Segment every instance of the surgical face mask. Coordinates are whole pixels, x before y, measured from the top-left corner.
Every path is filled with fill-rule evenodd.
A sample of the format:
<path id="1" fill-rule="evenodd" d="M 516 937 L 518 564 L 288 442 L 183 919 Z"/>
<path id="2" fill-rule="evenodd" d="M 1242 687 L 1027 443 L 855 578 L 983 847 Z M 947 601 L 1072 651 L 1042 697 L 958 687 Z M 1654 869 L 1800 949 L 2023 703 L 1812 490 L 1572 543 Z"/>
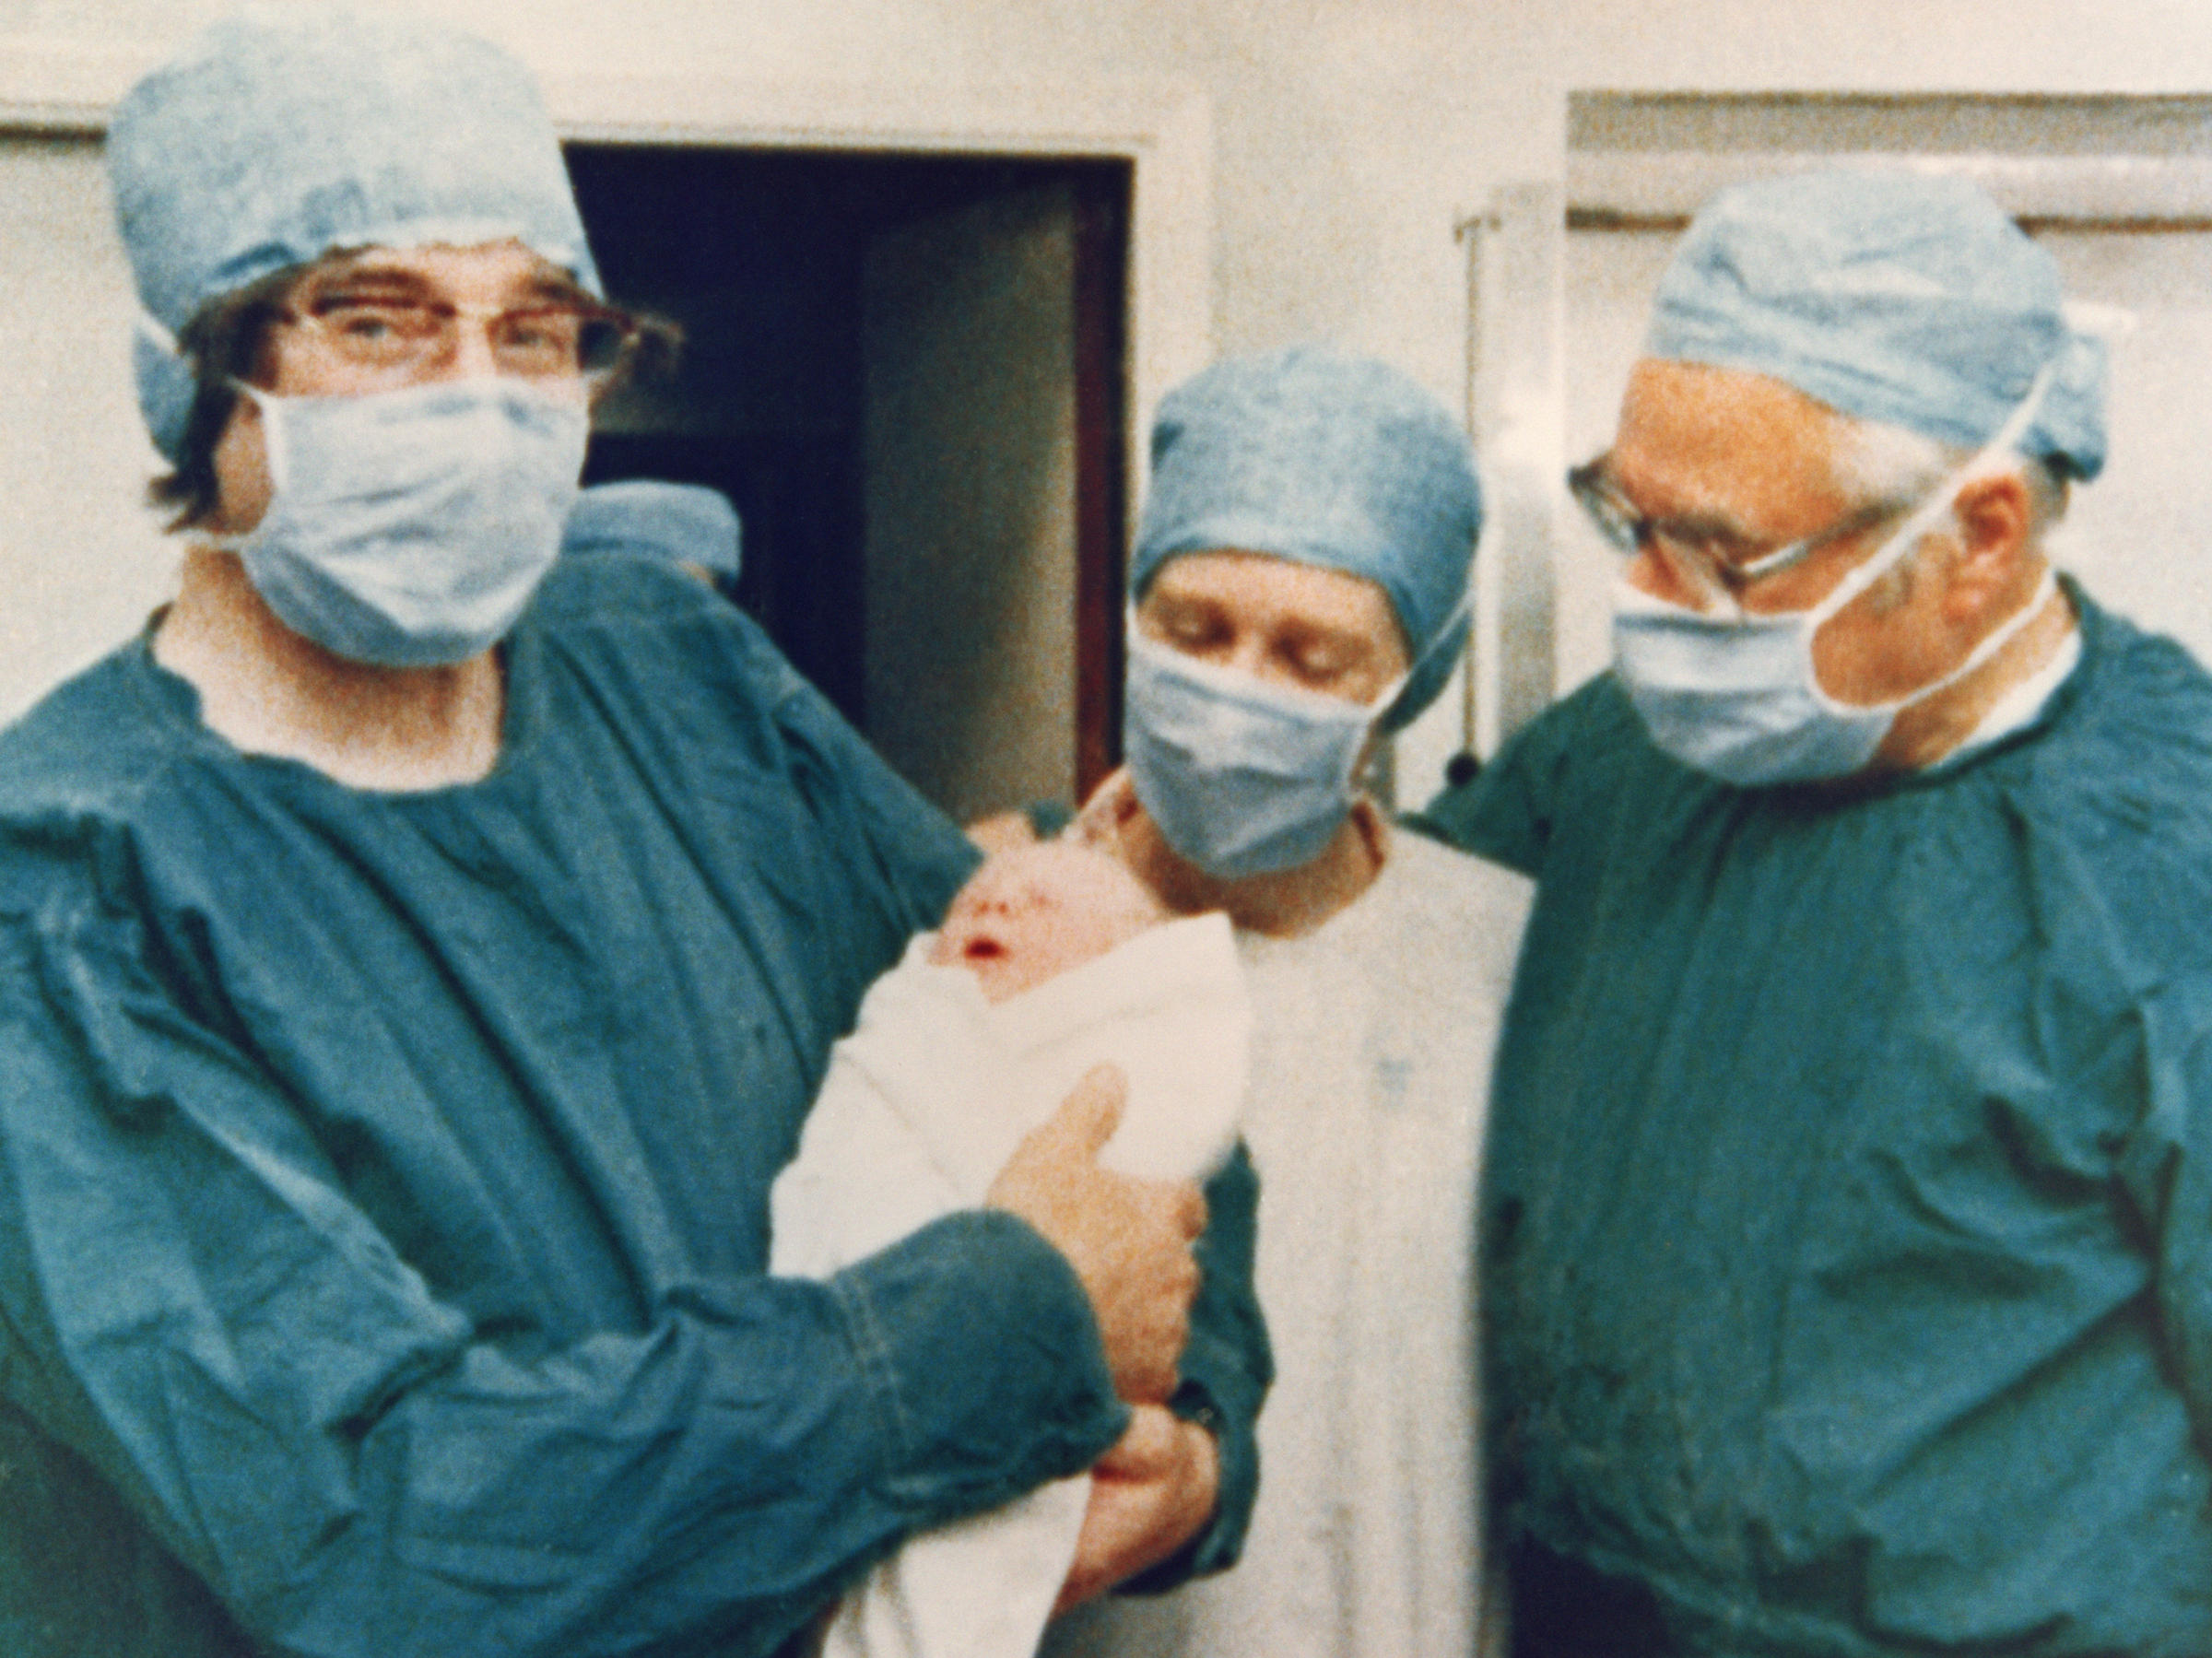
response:
<path id="1" fill-rule="evenodd" d="M 1199 661 L 1143 634 L 1133 611 L 1128 618 L 1124 742 L 1135 797 L 1172 850 L 1216 878 L 1235 879 L 1297 867 L 1319 857 L 1347 816 L 1358 793 L 1357 774 L 1369 737 L 1433 650 L 1456 637 L 1456 624 L 1467 606 L 1464 599 L 1418 661 L 1369 704 L 1271 685 L 1245 673 Z"/>
<path id="2" fill-rule="evenodd" d="M 506 635 L 558 555 L 563 525 L 577 493 L 590 419 L 583 402 L 500 375 L 444 382 L 357 396 L 279 397 L 246 386 L 261 412 L 274 496 L 259 525 L 241 537 L 230 538 L 256 591 L 288 627 L 349 661 L 397 667 L 441 666 L 475 657 Z"/>
<path id="3" fill-rule="evenodd" d="M 1615 586 L 1613 632 L 1616 670 L 1655 745 L 1686 764 L 1739 786 L 1809 782 L 1852 775 L 1871 762 L 1899 711 L 1951 686 L 1982 666 L 2041 613 L 2055 584 L 2049 570 L 2030 601 L 1978 643 L 1963 661 L 1936 680 L 1893 700 L 1866 706 L 1841 703 L 1821 688 L 1815 665 L 1814 642 L 1821 627 L 1900 562 L 1950 512 L 1959 491 L 2008 453 L 2035 414 L 2052 373 L 2047 368 L 1994 438 L 1912 513 L 1880 548 L 1810 610 L 1771 615 L 1703 613 L 1645 594 L 1622 578 Z"/>

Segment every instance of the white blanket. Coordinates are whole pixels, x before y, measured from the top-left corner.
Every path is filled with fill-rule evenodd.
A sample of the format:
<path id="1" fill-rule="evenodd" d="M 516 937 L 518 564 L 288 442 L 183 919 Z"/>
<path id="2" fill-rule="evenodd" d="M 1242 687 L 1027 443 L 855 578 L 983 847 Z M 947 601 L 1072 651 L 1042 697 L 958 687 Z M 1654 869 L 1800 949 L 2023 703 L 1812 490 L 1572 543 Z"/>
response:
<path id="1" fill-rule="evenodd" d="M 1100 1163 L 1123 1172 L 1152 1178 L 1203 1178 L 1219 1166 L 1235 1142 L 1248 1074 L 1252 1017 L 1234 941 L 1225 918 L 1215 913 L 1156 925 L 1104 956 L 994 1007 L 967 970 L 928 963 L 934 935 L 924 935 L 865 997 L 855 1031 L 838 1044 L 794 1159 L 771 1194 L 771 1273 L 821 1277 L 957 1209 L 975 1206 L 1024 1135 L 1047 1119 L 1085 1074 L 1101 1062 L 1119 1065 L 1130 1083 L 1127 1108 Z M 1042 1487 L 1005 1508 L 912 1539 L 844 1597 L 827 1640 L 828 1658 L 1030 1658 L 1071 1561 L 1088 1496 L 1088 1476 Z"/>

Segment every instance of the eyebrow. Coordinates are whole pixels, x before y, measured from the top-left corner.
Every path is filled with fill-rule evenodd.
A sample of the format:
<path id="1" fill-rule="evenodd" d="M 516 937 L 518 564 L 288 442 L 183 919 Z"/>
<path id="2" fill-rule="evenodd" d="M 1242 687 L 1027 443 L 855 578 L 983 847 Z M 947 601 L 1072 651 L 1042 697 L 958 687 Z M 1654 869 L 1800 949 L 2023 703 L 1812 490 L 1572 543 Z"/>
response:
<path id="1" fill-rule="evenodd" d="M 594 306 L 601 303 L 566 275 L 556 274 L 533 277 L 529 290 L 536 297 L 547 300 L 573 302 L 581 305 Z"/>
<path id="2" fill-rule="evenodd" d="M 1301 643 L 1315 640 L 1353 643 L 1364 642 L 1369 636 L 1358 624 L 1337 622 L 1292 614 L 1279 618 L 1273 629 L 1288 635 L 1292 642 Z M 1149 601 L 1171 617 L 1194 617 L 1206 620 L 1219 615 L 1229 601 L 1225 596 L 1209 593 L 1194 594 L 1157 590 Z"/>
<path id="3" fill-rule="evenodd" d="M 1645 513 L 1620 486 L 1612 470 L 1610 450 L 1585 464 L 1599 485 L 1638 518 L 1652 524 L 1692 537 L 1733 542 L 1745 547 L 1758 546 L 1762 538 L 1740 521 L 1722 512 L 1710 508 L 1673 513 Z"/>
<path id="4" fill-rule="evenodd" d="M 436 292 L 433 282 L 417 271 L 373 263 L 373 256 L 363 256 L 359 264 L 339 264 L 330 268 L 311 270 L 301 277 L 300 291 L 312 296 L 335 288 L 357 288 L 417 298 Z M 564 273 L 552 271 L 533 274 L 525 282 L 525 292 L 531 300 L 594 305 L 598 302 Z"/>
<path id="5" fill-rule="evenodd" d="M 407 292 L 420 292 L 429 285 L 414 272 L 369 265 L 347 265 L 326 269 L 313 269 L 305 274 L 300 285 L 301 291 L 312 293 L 341 288 L 361 288 Z"/>
<path id="6" fill-rule="evenodd" d="M 1759 547 L 1762 539 L 1738 521 L 1710 512 L 1655 517 L 1653 522 L 1689 539 L 1706 540 L 1745 547 Z"/>

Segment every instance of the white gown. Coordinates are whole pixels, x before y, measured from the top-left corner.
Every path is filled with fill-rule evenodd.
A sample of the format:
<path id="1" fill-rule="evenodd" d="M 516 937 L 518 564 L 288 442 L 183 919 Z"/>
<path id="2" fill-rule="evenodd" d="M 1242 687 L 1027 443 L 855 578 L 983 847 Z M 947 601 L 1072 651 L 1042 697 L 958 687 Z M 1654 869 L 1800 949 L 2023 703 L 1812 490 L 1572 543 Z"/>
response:
<path id="1" fill-rule="evenodd" d="M 1475 1182 L 1492 1057 L 1531 890 L 1522 876 L 1401 832 L 1376 883 L 1312 934 L 1288 941 L 1240 935 L 1257 1023 L 1245 1136 L 1261 1177 L 1256 1285 L 1275 1348 L 1277 1378 L 1259 1420 L 1262 1484 L 1242 1561 L 1230 1571 L 1158 1598 L 1112 1597 L 1077 1609 L 1047 1634 L 1048 1658 L 1450 1658 L 1475 1651 L 1480 1596 L 1472 1252 Z"/>
<path id="2" fill-rule="evenodd" d="M 1219 1168 L 1235 1142 L 1245 1093 L 1252 1017 L 1237 949 L 1225 918 L 1217 913 L 1155 925 L 1105 955 L 994 1007 L 967 970 L 927 963 L 934 935 L 924 935 L 865 997 L 854 1033 L 838 1043 L 794 1159 L 771 1189 L 771 1273 L 823 1277 L 954 1210 L 977 1205 L 1023 1135 L 1047 1119 L 1086 1073 L 1101 1062 L 1119 1064 L 1130 1082 L 1123 1121 L 1100 1158 L 1104 1166 L 1147 1178 L 1201 1178 Z M 1004 1508 L 912 1539 L 843 1597 L 828 1634 L 825 1658 L 1030 1658 L 1072 1559 L 1089 1494 L 1087 1475 L 1045 1487 Z"/>

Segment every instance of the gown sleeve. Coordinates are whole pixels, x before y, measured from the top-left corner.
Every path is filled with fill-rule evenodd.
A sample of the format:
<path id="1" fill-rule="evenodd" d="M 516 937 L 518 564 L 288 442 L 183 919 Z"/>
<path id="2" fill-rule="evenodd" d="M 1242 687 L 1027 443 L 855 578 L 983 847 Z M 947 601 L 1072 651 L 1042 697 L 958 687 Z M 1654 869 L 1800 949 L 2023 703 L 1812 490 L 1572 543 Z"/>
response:
<path id="1" fill-rule="evenodd" d="M 2101 1079 L 2114 1092 L 2115 1085 L 2140 1089 L 2144 1113 L 2125 1142 L 2118 1166 L 2123 1189 L 2147 1232 L 2156 1266 L 2155 1291 L 2171 1363 L 2200 1441 L 2212 1440 L 2212 971 L 2159 985 L 2136 1009 L 2141 1071 L 2134 1076 Z M 2115 1056 L 2134 1063 L 2133 1044 L 2114 1044 Z"/>
<path id="2" fill-rule="evenodd" d="M 1126 1425 L 1079 1285 L 1057 1252 L 1011 1216 L 953 1216 L 821 1284 L 754 1277 L 678 1283 L 637 1330 L 604 1332 L 551 1351 L 442 1305 L 348 1195 L 339 1162 L 250 1059 L 181 1011 L 147 967 L 135 923 L 81 890 L 29 911 L 0 911 L 0 1384 L 44 1433 L 92 1464 L 255 1637 L 289 1652 L 332 1655 L 767 1652 L 905 1534 L 988 1508 L 1090 1463 Z"/>
<path id="3" fill-rule="evenodd" d="M 1570 787 L 1572 762 L 1587 758 L 1590 746 L 1618 739 L 1620 714 L 1633 721 L 1632 711 L 1606 706 L 1619 700 L 1607 676 L 1594 682 L 1523 727 L 1470 782 L 1441 791 L 1422 811 L 1406 816 L 1405 826 L 1460 850 L 1501 864 L 1529 876 L 1539 876 Z"/>
<path id="4" fill-rule="evenodd" d="M 1191 1578 L 1227 1570 L 1239 1559 L 1257 1496 L 1260 1474 L 1256 1430 L 1261 1405 L 1275 1375 L 1272 1354 L 1253 1281 L 1259 1180 L 1242 1143 L 1207 1184 L 1208 1227 L 1195 1247 L 1203 1281 L 1192 1311 L 1192 1331 L 1182 1361 L 1181 1382 L 1169 1407 L 1180 1417 L 1202 1424 L 1215 1434 L 1220 1457 L 1216 1516 L 1181 1551 L 1121 1586 L 1129 1593 L 1152 1593 L 1173 1588 Z"/>
<path id="5" fill-rule="evenodd" d="M 814 808 L 815 820 L 843 838 L 838 852 L 867 877 L 853 883 L 863 900 L 881 906 L 881 913 L 865 918 L 886 940 L 897 940 L 875 970 L 888 969 L 911 935 L 936 926 L 955 894 L 983 859 L 981 851 L 956 825 L 883 760 L 824 697 L 762 641 L 755 646 L 771 680 L 778 723 L 794 760 L 794 780 Z"/>

